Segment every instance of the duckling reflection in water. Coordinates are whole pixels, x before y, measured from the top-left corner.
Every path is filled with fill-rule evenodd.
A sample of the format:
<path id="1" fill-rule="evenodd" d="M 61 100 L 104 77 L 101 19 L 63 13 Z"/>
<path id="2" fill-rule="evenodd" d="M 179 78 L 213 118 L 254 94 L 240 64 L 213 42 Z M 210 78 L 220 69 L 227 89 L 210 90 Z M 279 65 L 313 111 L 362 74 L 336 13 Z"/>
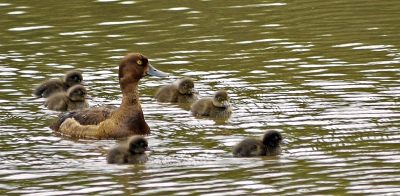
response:
<path id="1" fill-rule="evenodd" d="M 281 154 L 281 150 L 280 143 L 285 144 L 285 142 L 283 142 L 281 134 L 277 131 L 273 130 L 270 130 L 265 133 L 262 140 L 258 139 L 251 138 L 245 139 L 236 145 L 233 150 L 233 156 L 238 157 L 244 157 L 265 156 L 273 156 Z"/>
<path id="2" fill-rule="evenodd" d="M 148 159 L 147 155 L 146 155 L 145 151 L 148 150 L 148 143 L 146 139 L 144 137 L 140 136 L 132 136 L 128 141 L 127 146 L 119 146 L 114 148 L 110 150 L 107 156 L 107 162 L 111 164 L 141 164 L 145 163 Z"/>
<path id="3" fill-rule="evenodd" d="M 195 115 L 205 116 L 218 117 L 224 117 L 229 116 L 232 112 L 232 110 L 229 101 L 229 97 L 226 91 L 222 90 L 220 90 L 216 92 L 212 98 L 205 98 L 198 100 L 194 102 L 191 108 L 192 113 Z"/>
<path id="4" fill-rule="evenodd" d="M 89 106 L 87 99 L 91 99 L 91 97 L 87 95 L 87 92 L 85 88 L 81 85 L 76 85 L 68 89 L 68 92 L 58 92 L 50 96 L 47 100 L 44 105 L 49 109 L 52 110 L 62 111 L 69 110 L 73 110 L 77 109 L 88 108 Z"/>
<path id="5" fill-rule="evenodd" d="M 158 102 L 163 102 L 184 103 L 191 103 L 197 100 L 198 91 L 194 88 L 194 83 L 192 79 L 190 78 L 184 78 L 180 80 L 178 84 L 174 84 L 166 85 L 160 88 L 156 94 L 156 98 Z"/>
<path id="6" fill-rule="evenodd" d="M 87 84 L 83 82 L 83 78 L 81 73 L 77 71 L 68 71 L 62 80 L 49 80 L 42 83 L 38 86 L 36 87 L 34 91 L 34 95 L 38 97 L 48 97 L 53 94 L 59 92 L 63 92 L 67 91 L 67 89 L 77 84 L 85 85 Z"/>

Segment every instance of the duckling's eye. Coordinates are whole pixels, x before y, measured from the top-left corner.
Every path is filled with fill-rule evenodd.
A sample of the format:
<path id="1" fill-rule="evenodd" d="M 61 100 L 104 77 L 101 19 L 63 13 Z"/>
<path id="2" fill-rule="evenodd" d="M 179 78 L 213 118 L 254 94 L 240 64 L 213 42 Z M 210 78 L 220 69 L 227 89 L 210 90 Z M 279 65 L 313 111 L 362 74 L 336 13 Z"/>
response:
<path id="1" fill-rule="evenodd" d="M 79 78 L 77 77 L 74 78 L 75 81 L 79 81 Z"/>
<path id="2" fill-rule="evenodd" d="M 84 93 L 82 91 L 78 91 L 78 94 L 81 95 Z"/>
<path id="3" fill-rule="evenodd" d="M 222 101 L 222 98 L 220 97 L 217 98 L 219 99 L 217 100 Z"/>
<path id="4" fill-rule="evenodd" d="M 144 63 L 140 60 L 138 60 L 137 63 L 138 65 L 142 65 Z"/>

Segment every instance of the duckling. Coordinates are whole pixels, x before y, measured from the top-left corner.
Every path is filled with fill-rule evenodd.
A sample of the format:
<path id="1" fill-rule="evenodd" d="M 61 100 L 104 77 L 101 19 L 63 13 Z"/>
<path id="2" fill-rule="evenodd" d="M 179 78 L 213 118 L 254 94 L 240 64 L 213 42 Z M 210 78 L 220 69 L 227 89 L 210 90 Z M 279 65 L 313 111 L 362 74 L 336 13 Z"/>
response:
<path id="1" fill-rule="evenodd" d="M 112 149 L 111 149 L 107 155 L 107 162 L 110 164 L 122 164 L 126 163 L 135 164 L 141 164 L 145 163 L 148 159 L 147 155 L 146 155 L 145 151 L 148 150 L 148 143 L 146 139 L 144 137 L 140 136 L 132 136 L 128 141 L 128 146 L 119 146 Z"/>
<path id="2" fill-rule="evenodd" d="M 83 78 L 81 73 L 77 71 L 70 71 L 68 72 L 67 72 L 63 80 L 49 80 L 42 83 L 38 86 L 36 87 L 34 91 L 34 95 L 38 97 L 49 97 L 51 94 L 62 91 L 67 91 L 67 89 L 77 84 L 87 85 L 83 82 Z"/>
<path id="3" fill-rule="evenodd" d="M 208 116 L 215 117 L 224 117 L 229 116 L 232 112 L 232 110 L 229 101 L 229 97 L 226 91 L 222 90 L 220 90 L 216 92 L 212 98 L 204 98 L 200 99 L 193 103 L 192 107 L 191 105 L 191 110 L 194 115 Z"/>
<path id="4" fill-rule="evenodd" d="M 280 133 L 278 131 L 274 130 L 270 130 L 265 133 L 262 140 L 258 139 L 251 138 L 245 139 L 243 140 L 234 147 L 233 152 L 233 156 L 238 157 L 244 157 L 265 156 L 273 156 L 281 154 L 281 150 L 280 143 L 284 144 L 284 142 L 282 142 L 282 137 Z"/>
<path id="5" fill-rule="evenodd" d="M 44 105 L 49 109 L 52 110 L 62 111 L 63 110 L 73 110 L 77 109 L 88 108 L 89 106 L 87 99 L 90 99 L 91 97 L 87 95 L 87 91 L 86 90 L 82 85 L 76 85 L 70 88 L 69 88 L 67 92 L 58 92 L 51 95 L 47 100 Z"/>
<path id="6" fill-rule="evenodd" d="M 157 101 L 162 102 L 186 103 L 191 103 L 197 100 L 197 96 L 198 92 L 194 87 L 194 83 L 192 79 L 190 78 L 182 78 L 184 79 L 180 80 L 178 84 L 173 84 L 164 86 L 160 88 L 156 94 L 156 97 Z"/>
<path id="7" fill-rule="evenodd" d="M 146 122 L 143 113 L 139 99 L 138 88 L 140 79 L 148 75 L 160 77 L 168 77 L 169 75 L 158 70 L 151 66 L 147 57 L 139 53 L 132 53 L 127 55 L 120 61 L 118 77 L 120 86 L 122 93 L 122 102 L 118 108 L 102 107 L 86 108 L 84 109 L 71 111 L 61 116 L 60 119 L 50 127 L 55 131 L 73 137 L 77 137 L 99 139 L 113 139 L 126 138 L 133 135 L 141 135 L 150 134 L 150 128 Z"/>

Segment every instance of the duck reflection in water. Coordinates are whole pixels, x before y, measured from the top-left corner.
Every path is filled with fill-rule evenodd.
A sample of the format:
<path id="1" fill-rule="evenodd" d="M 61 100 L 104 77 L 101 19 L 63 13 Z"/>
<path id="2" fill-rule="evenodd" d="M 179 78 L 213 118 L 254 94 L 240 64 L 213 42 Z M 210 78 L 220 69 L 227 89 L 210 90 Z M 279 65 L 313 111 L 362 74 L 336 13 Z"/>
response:
<path id="1" fill-rule="evenodd" d="M 88 108 L 89 106 L 87 99 L 91 99 L 91 97 L 87 95 L 87 92 L 85 88 L 81 85 L 76 85 L 68 89 L 68 92 L 58 92 L 50 96 L 46 101 L 44 105 L 49 109 L 51 110 L 55 110 L 60 111 L 80 109 L 84 108 Z"/>
<path id="2" fill-rule="evenodd" d="M 68 71 L 65 76 L 63 80 L 49 80 L 42 83 L 38 86 L 36 87 L 34 91 L 34 95 L 38 97 L 48 97 L 53 94 L 57 92 L 62 92 L 67 91 L 67 89 L 77 84 L 86 85 L 88 85 L 87 84 L 83 82 L 83 79 L 82 74 L 78 71 Z"/>
<path id="3" fill-rule="evenodd" d="M 110 150 L 107 156 L 107 162 L 111 164 L 141 164 L 145 163 L 148 159 L 147 155 L 146 155 L 145 151 L 148 150 L 148 143 L 146 139 L 144 137 L 140 136 L 134 136 L 130 138 L 129 139 L 127 145 L 123 146 L 119 146 L 114 148 Z"/>
<path id="4" fill-rule="evenodd" d="M 274 130 L 270 130 L 265 133 L 262 140 L 258 139 L 251 138 L 245 139 L 236 145 L 233 150 L 233 156 L 238 157 L 245 157 L 266 156 L 273 156 L 281 154 L 281 149 L 280 144 L 285 144 L 287 143 L 283 142 L 281 134 L 278 131 Z"/>
<path id="5" fill-rule="evenodd" d="M 194 88 L 194 83 L 192 79 L 190 78 L 183 78 L 177 83 L 179 84 L 172 84 L 161 87 L 156 94 L 156 98 L 158 102 L 164 102 L 183 103 L 191 103 L 197 100 L 198 91 Z"/>
<path id="6" fill-rule="evenodd" d="M 193 103 L 192 107 L 191 105 L 191 110 L 194 115 L 206 116 L 215 117 L 225 117 L 229 116 L 232 112 L 232 110 L 229 101 L 229 97 L 226 91 L 222 90 L 220 90 L 216 92 L 212 98 L 204 98 L 200 99 Z"/>

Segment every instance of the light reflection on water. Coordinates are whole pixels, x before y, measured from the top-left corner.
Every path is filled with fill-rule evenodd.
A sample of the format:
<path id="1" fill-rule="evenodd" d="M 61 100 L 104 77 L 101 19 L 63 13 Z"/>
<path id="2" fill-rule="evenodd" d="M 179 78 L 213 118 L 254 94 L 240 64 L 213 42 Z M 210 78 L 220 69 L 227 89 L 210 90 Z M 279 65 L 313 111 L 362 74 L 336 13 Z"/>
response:
<path id="1" fill-rule="evenodd" d="M 248 2 L 227 2 L 205 1 L 187 3 L 148 1 L 122 1 L 64 2 L 56 5 L 46 1 L 34 2 L 15 1 L 0 4 L 2 15 L 0 37 L 0 111 L 0 194 L 45 195 L 91 194 L 110 195 L 133 194 L 139 195 L 198 194 L 210 195 L 267 194 L 301 195 L 306 194 L 395 194 L 400 192 L 399 171 L 400 154 L 397 146 L 400 142 L 399 125 L 399 77 L 398 20 L 398 4 L 392 2 L 378 3 L 369 0 L 362 3 L 342 1 L 317 2 L 264 2 L 255 0 Z M 45 109 L 42 105 L 43 100 L 31 96 L 33 87 L 45 79 L 61 77 L 69 69 L 78 69 L 83 72 L 89 94 L 94 98 L 90 105 L 120 105 L 121 96 L 117 76 L 117 65 L 122 56 L 131 51 L 141 52 L 149 57 L 153 66 L 172 75 L 164 79 L 149 77 L 142 79 L 140 85 L 140 99 L 146 120 L 153 131 L 147 138 L 153 151 L 148 153 L 151 160 L 143 165 L 107 165 L 105 159 L 107 151 L 121 141 L 107 140 L 97 141 L 65 137 L 55 133 L 48 127 L 60 113 Z M 216 119 L 191 116 L 189 104 L 157 103 L 154 98 L 157 87 L 177 81 L 184 76 L 194 78 L 201 97 L 211 96 L 217 89 L 225 89 L 229 93 L 234 113 L 229 119 Z M 278 129 L 291 144 L 283 147 L 283 155 L 274 157 L 244 158 L 232 158 L 230 153 L 233 146 L 244 137 L 259 137 L 268 129 Z"/>

